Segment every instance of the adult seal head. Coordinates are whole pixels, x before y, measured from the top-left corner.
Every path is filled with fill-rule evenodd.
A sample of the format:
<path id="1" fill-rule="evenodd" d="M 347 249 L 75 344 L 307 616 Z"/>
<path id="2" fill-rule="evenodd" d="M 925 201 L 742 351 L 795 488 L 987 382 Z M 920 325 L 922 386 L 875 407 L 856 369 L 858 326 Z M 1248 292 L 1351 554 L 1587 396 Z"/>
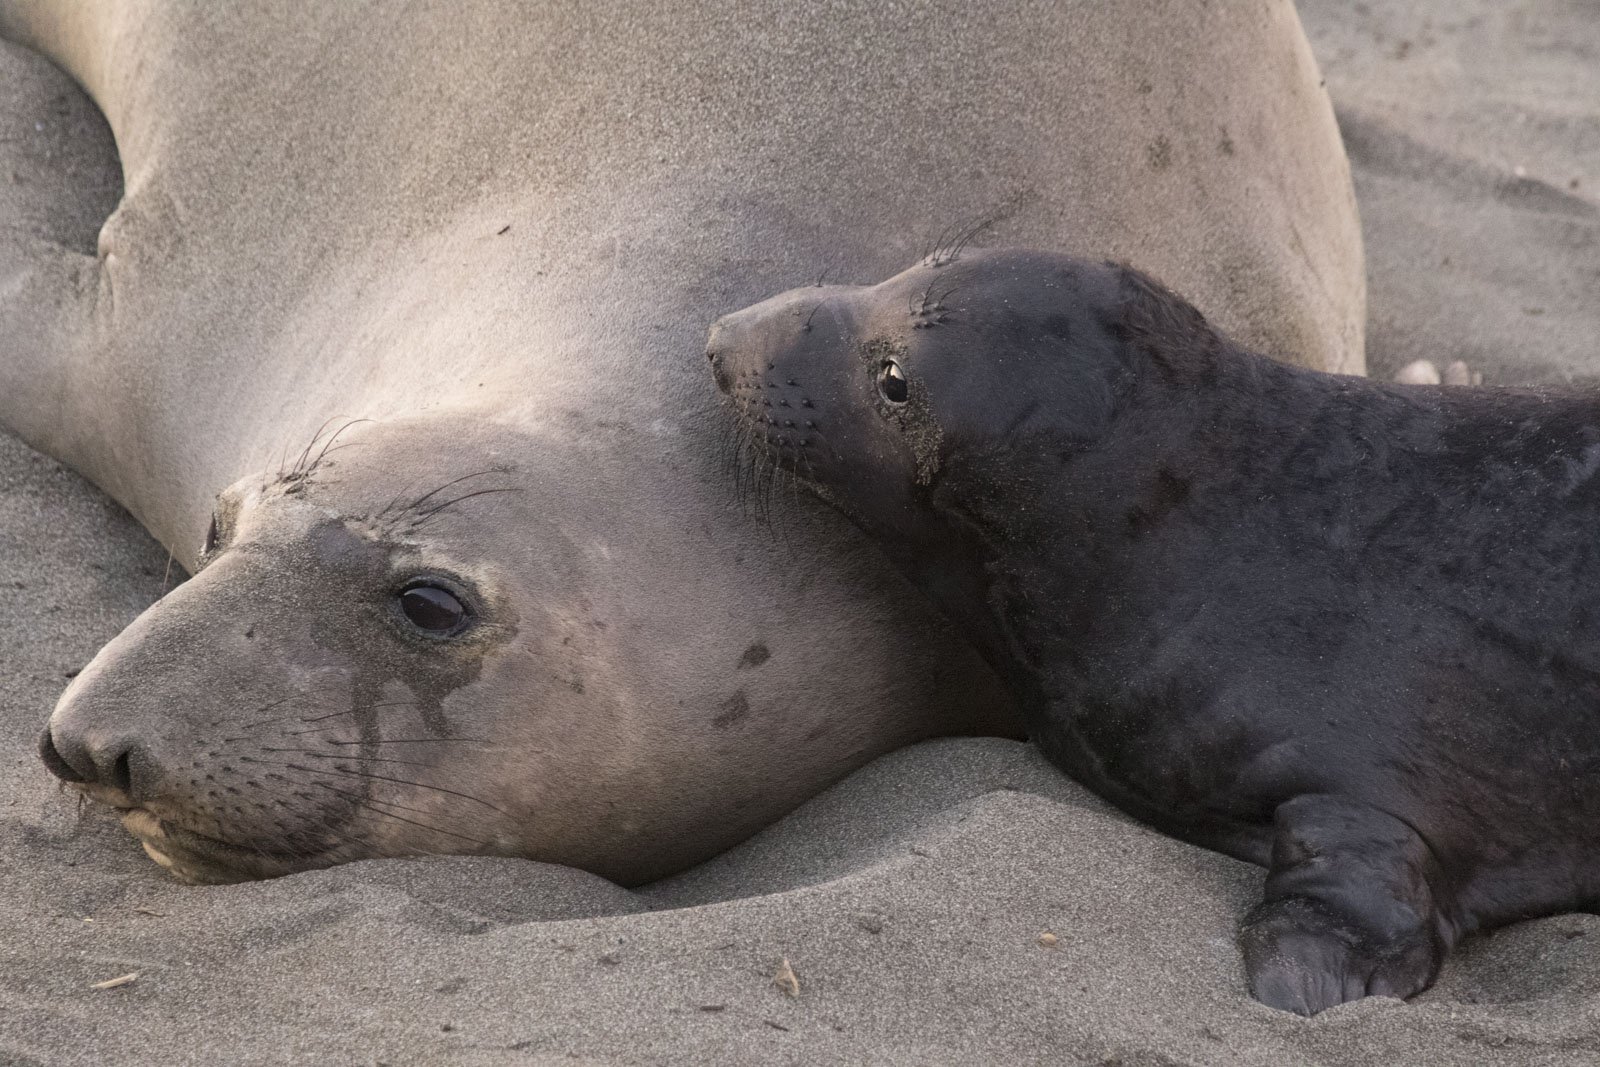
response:
<path id="1" fill-rule="evenodd" d="M 1131 813 L 1176 835 L 1269 868 L 1263 901 L 1246 918 L 1240 938 L 1252 992 L 1268 1004 L 1309 1014 L 1365 994 L 1411 995 L 1431 983 L 1447 951 L 1466 933 L 1517 919 L 1600 905 L 1600 735 L 1594 730 L 1600 605 L 1600 401 L 1592 394 L 1390 385 L 1291 367 L 1242 350 L 1212 328 L 1195 308 L 1135 270 L 1058 255 L 1004 250 L 927 261 L 876 286 L 798 289 L 722 319 L 710 332 L 709 361 L 748 447 L 797 476 L 858 523 L 982 650 L 1022 702 L 1032 736 L 1061 768 Z"/>

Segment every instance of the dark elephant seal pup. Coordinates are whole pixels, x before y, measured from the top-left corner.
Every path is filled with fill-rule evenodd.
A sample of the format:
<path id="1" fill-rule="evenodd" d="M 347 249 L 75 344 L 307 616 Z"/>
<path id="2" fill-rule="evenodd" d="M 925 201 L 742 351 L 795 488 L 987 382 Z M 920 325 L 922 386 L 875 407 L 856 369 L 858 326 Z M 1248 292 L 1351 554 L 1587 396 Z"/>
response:
<path id="1" fill-rule="evenodd" d="M 1591 394 L 1405 386 L 1292 368 L 1237 347 L 1180 298 L 1134 270 L 1037 252 L 1000 251 L 919 265 L 874 287 L 802 288 L 722 319 L 711 331 L 709 360 L 747 439 L 853 519 L 972 638 L 1023 701 L 1037 743 L 1069 774 L 1164 831 L 1269 868 L 1263 901 L 1245 919 L 1241 941 L 1252 992 L 1267 1004 L 1308 1014 L 1368 994 L 1406 996 L 1427 988 L 1454 943 L 1476 929 L 1600 902 L 1600 403 Z"/>

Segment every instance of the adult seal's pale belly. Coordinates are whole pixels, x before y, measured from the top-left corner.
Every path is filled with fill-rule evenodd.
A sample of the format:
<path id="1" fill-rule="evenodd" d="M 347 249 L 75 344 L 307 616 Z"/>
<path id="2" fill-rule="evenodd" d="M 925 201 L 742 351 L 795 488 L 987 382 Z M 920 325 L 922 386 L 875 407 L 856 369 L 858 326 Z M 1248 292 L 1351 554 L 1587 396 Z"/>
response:
<path id="1" fill-rule="evenodd" d="M 506 853 L 579 866 L 625 882 L 654 878 L 726 848 L 876 755 L 929 735 L 1016 730 L 994 677 L 850 525 L 800 494 L 753 516 L 727 491 L 722 426 L 702 385 L 701 336 L 716 315 L 825 272 L 838 281 L 878 277 L 962 223 L 1005 209 L 990 238 L 1108 251 L 1159 273 L 1198 298 L 1240 337 L 1318 367 L 1360 371 L 1364 305 L 1358 223 L 1333 116 L 1291 5 L 934 4 L 911 20 L 882 4 L 478 5 L 386 21 L 345 4 L 306 8 L 287 24 L 273 5 L 133 2 L 109 7 L 0 1 L 0 33 L 48 54 L 87 87 L 114 129 L 127 187 L 93 257 L 13 242 L 0 262 L 0 424 L 86 474 L 134 512 L 194 575 L 105 648 L 62 697 L 41 748 L 51 770 L 116 808 L 159 860 L 196 881 L 271 875 L 368 856 L 446 851 Z"/>

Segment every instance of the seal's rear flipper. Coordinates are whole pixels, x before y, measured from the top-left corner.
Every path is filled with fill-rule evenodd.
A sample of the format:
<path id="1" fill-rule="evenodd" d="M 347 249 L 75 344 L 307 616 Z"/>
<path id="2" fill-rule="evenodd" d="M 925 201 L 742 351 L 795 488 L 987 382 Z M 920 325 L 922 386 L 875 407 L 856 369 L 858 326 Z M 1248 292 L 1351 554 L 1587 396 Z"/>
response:
<path id="1" fill-rule="evenodd" d="M 18 434 L 34 446 L 68 460 L 71 417 L 64 409 L 69 371 L 92 347 L 102 274 L 96 252 L 98 230 L 121 196 L 122 180 L 115 145 L 103 117 L 78 86 L 48 60 L 21 46 L 0 40 L 0 204 L 0 428 Z"/>
<path id="2" fill-rule="evenodd" d="M 1266 1005 L 1307 1015 L 1368 995 L 1409 997 L 1430 985 L 1454 937 L 1454 926 L 1444 920 L 1434 898 L 1436 859 L 1412 826 L 1377 809 L 1329 796 L 1306 796 L 1278 807 L 1272 859 L 1263 901 L 1246 918 L 1239 938 L 1252 994 Z"/>

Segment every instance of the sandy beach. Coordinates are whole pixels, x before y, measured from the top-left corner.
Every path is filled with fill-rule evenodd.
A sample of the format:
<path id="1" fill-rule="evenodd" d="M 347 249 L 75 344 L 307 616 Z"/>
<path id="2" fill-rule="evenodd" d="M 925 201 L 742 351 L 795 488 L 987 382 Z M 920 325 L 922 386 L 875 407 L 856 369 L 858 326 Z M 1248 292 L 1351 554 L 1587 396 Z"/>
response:
<path id="1" fill-rule="evenodd" d="M 243 886 L 183 887 L 146 859 L 128 834 L 57 786 L 33 755 L 35 738 L 68 678 L 176 579 L 165 553 L 123 511 L 80 478 L 8 437 L 0 437 L 0 932 L 0 1065 L 40 1064 L 1073 1063 L 1104 1065 L 1600 1064 L 1600 915 L 1543 918 L 1468 940 L 1450 959 L 1436 987 L 1409 1003 L 1374 997 L 1307 1020 L 1261 1007 L 1246 995 L 1233 932 L 1259 891 L 1262 871 L 1142 828 L 1064 778 L 1025 744 L 997 739 L 932 741 L 880 759 L 728 854 L 668 880 L 629 891 L 581 871 L 515 860 L 470 858 L 370 861 Z M 1327 80 L 1354 169 L 1369 262 L 1369 373 L 1385 377 L 1415 359 L 1465 360 L 1494 384 L 1588 381 L 1600 374 L 1600 8 L 1588 0 L 1499 3 L 1492 0 L 1308 0 L 1300 13 Z M 42 152 L 105 137 L 82 102 L 42 96 L 0 133 L 0 145 L 37 134 Z M 49 223 L 87 249 L 117 190 L 104 182 L 86 191 L 79 216 Z M 8 45 L 0 74 L 29 60 Z"/>

